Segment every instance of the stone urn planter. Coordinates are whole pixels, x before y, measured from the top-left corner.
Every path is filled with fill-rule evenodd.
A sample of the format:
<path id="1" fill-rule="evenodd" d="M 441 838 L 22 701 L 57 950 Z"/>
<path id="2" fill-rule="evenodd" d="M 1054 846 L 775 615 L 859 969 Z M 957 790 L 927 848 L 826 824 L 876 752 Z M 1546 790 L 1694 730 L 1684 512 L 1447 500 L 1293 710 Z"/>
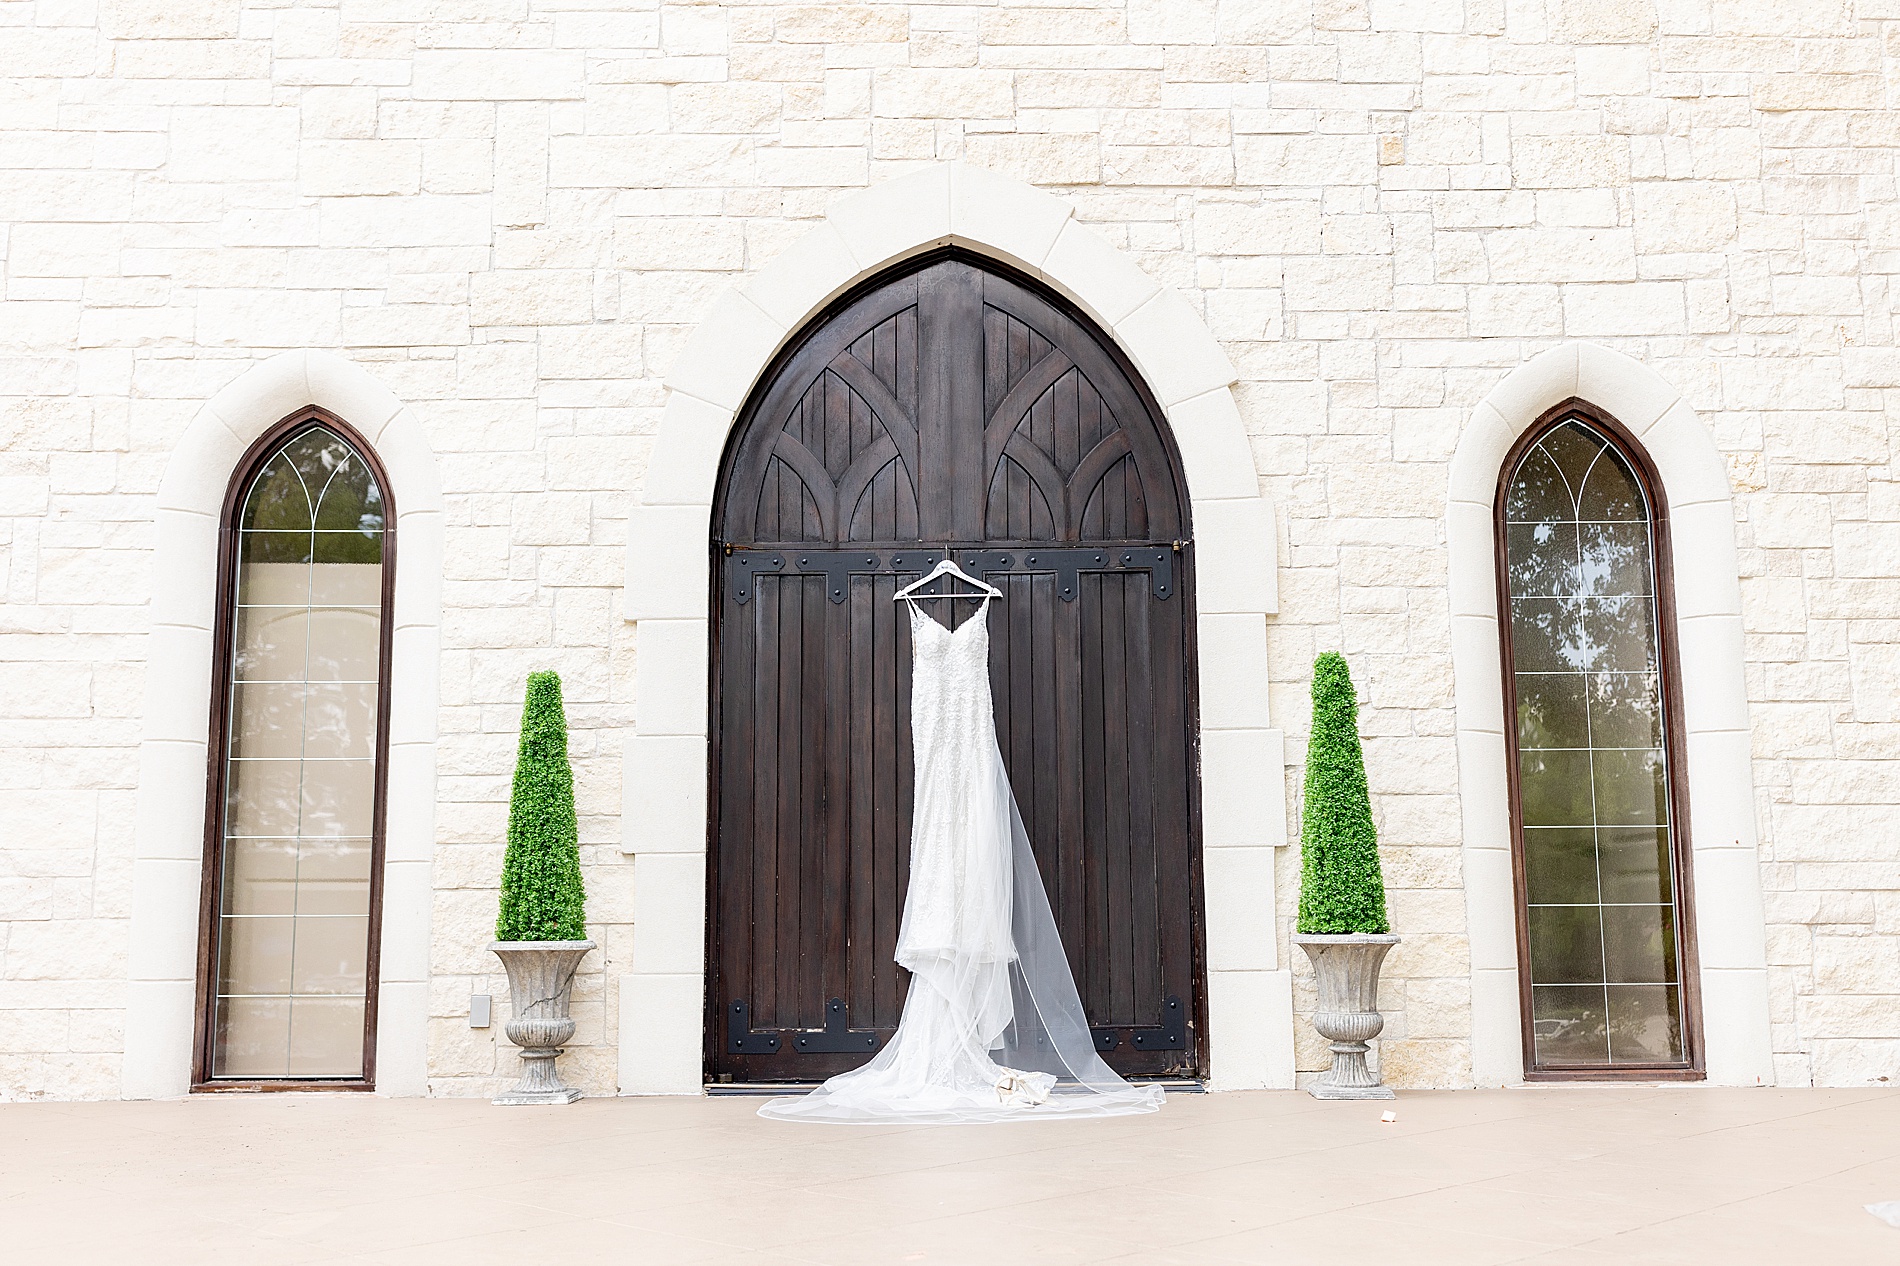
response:
<path id="1" fill-rule="evenodd" d="M 1377 1010 L 1379 973 L 1384 957 L 1401 938 L 1393 934 L 1357 933 L 1349 934 L 1295 934 L 1292 939 L 1312 960 L 1318 992 L 1318 1009 L 1312 1020 L 1317 1031 L 1331 1042 L 1332 1068 L 1309 1092 L 1321 1100 L 1395 1099 L 1396 1095 L 1367 1065 L 1368 1042 L 1383 1030 L 1383 1015 Z"/>
<path id="2" fill-rule="evenodd" d="M 584 957 L 597 946 L 592 940 L 491 942 L 490 949 L 501 959 L 509 980 L 513 1010 L 505 1029 L 506 1037 L 519 1048 L 523 1066 L 521 1080 L 492 1102 L 499 1105 L 566 1104 L 582 1098 L 581 1091 L 562 1085 L 555 1064 L 564 1044 L 573 1037 L 577 1025 L 570 1013 L 573 979 Z"/>
<path id="3" fill-rule="evenodd" d="M 502 1105 L 572 1103 L 582 1094 L 561 1084 L 555 1061 L 577 1028 L 569 1010 L 574 975 L 596 943 L 586 937 L 583 879 L 578 852 L 578 833 L 572 774 L 567 754 L 567 729 L 559 676 L 543 670 L 527 678 L 517 763 L 511 796 L 495 940 L 490 946 L 508 972 L 513 1012 L 504 1032 L 519 1047 L 524 1069 L 520 1082 L 492 1102 Z"/>
<path id="4" fill-rule="evenodd" d="M 1399 938 L 1390 932 L 1376 831 L 1357 720 L 1357 696 L 1346 661 L 1337 651 L 1316 657 L 1312 688 L 1313 722 L 1309 737 L 1302 823 L 1302 865 L 1298 922 L 1292 939 L 1312 960 L 1318 990 L 1317 1031 L 1331 1042 L 1332 1068 L 1310 1091 L 1319 1099 L 1390 1099 L 1396 1097 L 1366 1065 L 1367 1043 L 1383 1029 L 1383 1018 L 1377 1009 L 1379 972 L 1383 959 Z"/>

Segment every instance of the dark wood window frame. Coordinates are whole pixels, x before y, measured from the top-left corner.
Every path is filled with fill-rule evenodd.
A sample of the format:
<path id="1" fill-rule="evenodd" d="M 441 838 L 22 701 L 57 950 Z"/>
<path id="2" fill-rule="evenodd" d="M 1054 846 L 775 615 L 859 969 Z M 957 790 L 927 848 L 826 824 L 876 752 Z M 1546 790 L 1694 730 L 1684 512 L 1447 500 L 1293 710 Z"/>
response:
<path id="1" fill-rule="evenodd" d="M 1706 1078 L 1701 1014 L 1686 755 L 1674 602 L 1673 557 L 1667 502 L 1661 479 L 1636 436 L 1605 411 L 1579 398 L 1571 398 L 1543 413 L 1514 443 L 1500 469 L 1494 501 L 1494 541 L 1511 839 L 1524 1078 L 1528 1082 L 1599 1081 L 1698 1081 Z M 1528 902 L 1511 623 L 1506 498 L 1513 477 L 1530 448 L 1559 426 L 1574 419 L 1602 433 L 1634 473 L 1647 501 L 1656 602 L 1657 650 L 1664 720 L 1663 743 L 1671 833 L 1671 876 L 1675 891 L 1677 956 L 1684 1060 L 1666 1064 L 1536 1065 L 1529 947 Z"/>
<path id="2" fill-rule="evenodd" d="M 221 510 L 208 743 L 208 763 L 191 1089 L 194 1093 L 242 1091 L 374 1091 L 381 935 L 397 533 L 397 511 L 388 475 L 370 442 L 346 421 L 324 409 L 312 406 L 291 413 L 263 432 L 235 467 Z M 213 1078 L 215 1031 L 212 1014 L 215 997 L 228 763 L 231 669 L 235 629 L 234 608 L 242 501 L 264 468 L 294 436 L 315 426 L 331 430 L 351 445 L 370 470 L 380 490 L 384 508 L 374 781 L 366 958 L 363 1073 L 356 1078 Z"/>

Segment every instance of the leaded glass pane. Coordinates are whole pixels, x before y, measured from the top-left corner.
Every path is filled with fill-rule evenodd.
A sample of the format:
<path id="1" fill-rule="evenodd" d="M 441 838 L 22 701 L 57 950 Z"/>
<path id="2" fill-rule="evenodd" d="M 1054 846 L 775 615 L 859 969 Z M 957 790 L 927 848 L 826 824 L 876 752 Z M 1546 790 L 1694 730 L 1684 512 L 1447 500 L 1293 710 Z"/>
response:
<path id="1" fill-rule="evenodd" d="M 1514 732 L 1525 881 L 1534 1050 L 1538 1067 L 1679 1063 L 1684 1059 L 1674 885 L 1652 524 L 1644 490 L 1628 461 L 1597 428 L 1574 418 L 1551 428 L 1524 454 L 1504 491 L 1505 570 L 1516 709 Z"/>
<path id="2" fill-rule="evenodd" d="M 241 502 L 233 629 L 213 1077 L 346 1078 L 362 1075 L 375 790 L 385 530 L 384 497 L 368 466 L 349 444 L 326 427 L 313 426 L 294 435 L 262 468 Z"/>

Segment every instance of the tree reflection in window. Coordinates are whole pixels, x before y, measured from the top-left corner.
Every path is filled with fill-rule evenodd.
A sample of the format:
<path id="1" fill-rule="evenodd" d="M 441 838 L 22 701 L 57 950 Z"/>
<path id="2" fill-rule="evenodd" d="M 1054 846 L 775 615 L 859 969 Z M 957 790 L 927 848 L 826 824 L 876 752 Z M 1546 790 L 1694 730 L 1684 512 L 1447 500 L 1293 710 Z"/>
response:
<path id="1" fill-rule="evenodd" d="M 240 501 L 234 603 L 211 1076 L 231 1078 L 354 1078 L 363 1073 L 381 644 L 385 515 L 383 494 L 365 460 L 335 431 L 314 424 L 295 432 L 265 461 Z"/>
<path id="2" fill-rule="evenodd" d="M 1552 427 L 1525 452 L 1504 491 L 1505 549 L 1528 933 L 1534 1061 L 1537 1067 L 1677 1064 L 1685 1060 L 1676 907 L 1651 511 L 1631 464 L 1605 433 L 1576 417 Z"/>

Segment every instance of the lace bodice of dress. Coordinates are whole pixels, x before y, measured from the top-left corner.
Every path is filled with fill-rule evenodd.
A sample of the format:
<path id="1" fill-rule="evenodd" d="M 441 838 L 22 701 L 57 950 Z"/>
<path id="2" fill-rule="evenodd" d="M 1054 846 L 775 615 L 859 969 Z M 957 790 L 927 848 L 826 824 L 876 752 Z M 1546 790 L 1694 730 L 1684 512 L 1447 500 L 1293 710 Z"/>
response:
<path id="1" fill-rule="evenodd" d="M 987 602 L 954 632 L 913 605 L 910 612 L 913 655 L 911 712 L 915 765 L 935 780 L 967 787 L 974 757 L 988 758 L 983 740 L 993 735 L 994 717 L 988 666 Z"/>
<path id="2" fill-rule="evenodd" d="M 1006 961 L 1012 957 L 1008 922 L 1010 861 L 996 832 L 971 829 L 971 816 L 994 812 L 997 755 L 989 671 L 988 600 L 953 632 L 911 603 L 912 655 L 911 722 L 915 772 L 909 883 L 896 960 L 915 971 L 919 955 L 952 950 L 985 961 Z"/>

